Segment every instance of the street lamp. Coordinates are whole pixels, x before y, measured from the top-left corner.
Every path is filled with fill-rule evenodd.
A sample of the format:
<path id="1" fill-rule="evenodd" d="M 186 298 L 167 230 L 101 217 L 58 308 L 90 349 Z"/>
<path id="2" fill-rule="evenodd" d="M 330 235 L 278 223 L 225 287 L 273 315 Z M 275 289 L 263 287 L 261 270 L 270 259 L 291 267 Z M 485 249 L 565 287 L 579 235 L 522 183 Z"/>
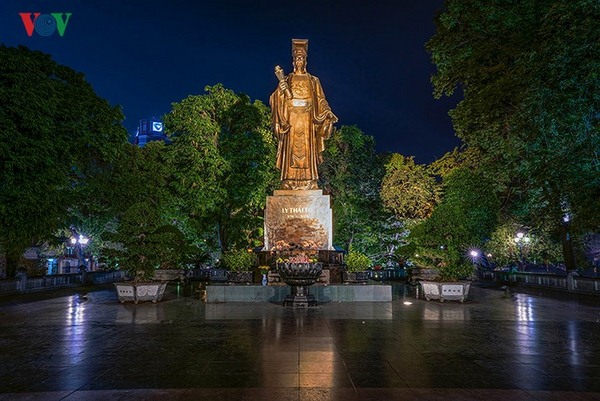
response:
<path id="1" fill-rule="evenodd" d="M 472 264 L 472 269 L 471 274 L 472 278 L 475 278 L 479 269 L 478 265 L 481 260 L 481 254 L 480 250 L 475 248 L 471 248 L 465 256 L 467 256 L 467 258 L 471 260 Z"/>
<path id="2" fill-rule="evenodd" d="M 86 237 L 80 234 L 78 237 L 71 237 L 70 240 L 71 245 L 76 249 L 76 254 L 78 261 L 78 268 L 82 266 L 86 268 L 88 267 L 83 254 L 83 249 L 89 242 L 89 238 Z"/>
<path id="3" fill-rule="evenodd" d="M 523 232 L 517 232 L 516 236 L 514 240 L 519 250 L 519 262 L 520 270 L 523 270 L 524 265 L 523 250 L 523 246 L 530 243 L 530 237 L 525 235 Z"/>

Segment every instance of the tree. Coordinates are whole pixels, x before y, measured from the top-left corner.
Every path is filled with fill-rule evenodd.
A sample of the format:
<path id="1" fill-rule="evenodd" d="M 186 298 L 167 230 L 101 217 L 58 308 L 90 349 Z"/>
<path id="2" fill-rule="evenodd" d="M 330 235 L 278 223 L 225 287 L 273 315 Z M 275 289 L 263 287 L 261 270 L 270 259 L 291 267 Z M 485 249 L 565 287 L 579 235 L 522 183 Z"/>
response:
<path id="1" fill-rule="evenodd" d="M 416 247 L 416 258 L 417 264 L 440 268 L 443 277 L 455 279 L 469 272 L 471 265 L 466 262 L 465 255 L 471 247 L 481 248 L 485 241 L 496 226 L 500 204 L 489 182 L 485 181 L 479 173 L 465 168 L 457 168 L 447 176 L 443 182 L 444 192 L 441 203 L 437 206 L 429 218 L 423 221 L 413 228 L 409 237 Z"/>
<path id="2" fill-rule="evenodd" d="M 181 221 L 193 227 L 187 231 L 194 231 L 222 252 L 234 247 L 256 245 L 262 238 L 262 216 L 267 193 L 277 183 L 275 165 L 275 145 L 270 129 L 269 110 L 259 101 L 251 102 L 247 95 L 234 93 L 220 85 L 205 88 L 207 94 L 189 96 L 180 102 L 173 104 L 171 112 L 164 117 L 167 133 L 172 142 L 167 148 L 167 160 L 172 167 L 173 177 L 172 184 L 179 199 L 179 207 L 182 212 Z"/>
<path id="3" fill-rule="evenodd" d="M 385 247 L 382 247 L 381 238 L 385 234 L 384 225 L 388 216 L 383 209 L 379 193 L 384 172 L 383 165 L 383 158 L 375 153 L 375 142 L 373 137 L 366 135 L 357 126 L 344 126 L 335 131 L 327 142 L 323 155 L 324 162 L 319 166 L 320 185 L 325 191 L 332 196 L 334 224 L 334 242 L 348 250 L 352 246 L 355 250 L 369 254 L 374 261 L 385 253 Z"/>
<path id="4" fill-rule="evenodd" d="M 395 153 L 388 156 L 385 165 L 385 174 L 382 181 L 380 195 L 384 206 L 390 214 L 384 227 L 387 235 L 380 239 L 387 247 L 388 259 L 396 264 L 403 264 L 413 255 L 406 255 L 407 245 L 407 238 L 412 227 L 420 221 L 430 216 L 439 200 L 439 190 L 438 185 L 426 166 L 416 164 L 413 157 L 407 157 Z"/>
<path id="5" fill-rule="evenodd" d="M 562 232 L 563 243 L 567 246 L 570 239 L 568 228 L 580 233 L 599 228 L 598 214 L 591 211 L 599 206 L 600 180 L 600 135 L 600 82 L 598 75 L 600 60 L 594 56 L 600 49 L 600 3 L 590 0 L 558 0 L 542 2 L 532 0 L 475 2 L 464 0 L 448 0 L 444 11 L 436 17 L 437 32 L 426 45 L 438 70 L 433 79 L 435 97 L 449 95 L 459 88 L 463 90 L 463 99 L 451 113 L 457 135 L 480 154 L 481 167 L 489 177 L 495 177 L 508 209 L 518 209 L 528 221 L 551 221 L 555 232 Z M 569 247 L 565 246 L 565 261 L 570 269 L 575 267 Z M 569 227 L 562 222 L 566 214 L 570 215 Z"/>
<path id="6" fill-rule="evenodd" d="M 23 47 L 11 48 L 0 44 L 0 104 L 0 194 L 0 251 L 6 255 L 8 275 L 14 275 L 18 260 L 26 248 L 50 239 L 57 230 L 69 225 L 69 214 L 86 198 L 88 185 L 102 169 L 116 158 L 127 140 L 127 133 L 121 124 L 123 117 L 121 111 L 96 95 L 82 74 L 54 62 L 49 55 Z"/>
<path id="7" fill-rule="evenodd" d="M 499 266 L 507 266 L 513 264 L 517 261 L 548 265 L 553 264 L 560 260 L 561 254 L 560 244 L 554 239 L 553 241 L 554 233 L 548 231 L 550 228 L 547 226 L 545 231 L 542 226 L 534 229 L 524 226 L 509 218 L 500 223 L 492 233 L 489 240 L 485 245 L 485 251 L 492 255 L 490 259 Z M 526 234 L 527 242 L 523 243 L 517 243 L 515 239 L 518 232 Z"/>
<path id="8" fill-rule="evenodd" d="M 174 194 L 168 184 L 171 176 L 170 167 L 164 158 L 166 145 L 162 142 L 151 142 L 142 148 L 130 144 L 125 154 L 117 160 L 106 182 L 113 189 L 113 195 L 110 201 L 115 212 L 117 222 L 114 229 L 103 233 L 103 239 L 109 241 L 111 246 L 103 250 L 105 254 L 116 258 L 120 266 L 130 272 L 136 279 L 145 280 L 151 279 L 156 268 L 181 268 L 187 245 L 184 235 L 173 223 L 171 216 L 175 215 L 174 209 L 176 205 Z"/>
<path id="9" fill-rule="evenodd" d="M 381 192 L 381 196 L 384 206 L 395 214 L 396 218 L 404 221 L 411 220 L 418 220 L 426 218 L 431 214 L 439 198 L 438 189 L 435 179 L 428 171 L 426 166 L 415 164 L 413 157 L 406 157 L 396 153 L 391 155 L 385 166 L 386 172 L 382 182 Z"/>

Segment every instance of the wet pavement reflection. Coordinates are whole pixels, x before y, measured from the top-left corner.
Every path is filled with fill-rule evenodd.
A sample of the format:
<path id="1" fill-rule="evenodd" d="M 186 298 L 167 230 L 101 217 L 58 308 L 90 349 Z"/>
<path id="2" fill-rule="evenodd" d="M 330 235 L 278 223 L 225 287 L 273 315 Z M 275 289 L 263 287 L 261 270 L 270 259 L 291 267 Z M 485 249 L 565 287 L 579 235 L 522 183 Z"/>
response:
<path id="1" fill-rule="evenodd" d="M 128 399 L 293 400 L 410 400 L 433 399 L 466 400 L 600 400 L 600 300 L 555 294 L 515 293 L 508 297 L 502 290 L 474 285 L 468 303 L 441 303 L 416 299 L 413 288 L 397 283 L 394 288 L 395 300 L 390 303 L 330 303 L 307 309 L 294 309 L 268 303 L 204 304 L 189 286 L 170 285 L 163 303 L 119 304 L 112 286 L 64 290 L 50 294 L 35 294 L 0 298 L 0 370 L 0 399 Z"/>

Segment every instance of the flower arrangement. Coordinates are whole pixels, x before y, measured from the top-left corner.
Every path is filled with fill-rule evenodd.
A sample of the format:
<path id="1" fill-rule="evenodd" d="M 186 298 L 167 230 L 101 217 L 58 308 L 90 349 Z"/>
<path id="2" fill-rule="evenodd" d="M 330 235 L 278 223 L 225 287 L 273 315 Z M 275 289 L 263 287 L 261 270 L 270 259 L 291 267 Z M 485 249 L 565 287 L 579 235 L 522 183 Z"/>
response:
<path id="1" fill-rule="evenodd" d="M 281 240 L 276 242 L 272 252 L 277 255 L 276 263 L 314 263 L 318 262 L 318 250 L 323 245 L 314 241 L 304 241 L 300 243 L 291 243 Z"/>
<path id="2" fill-rule="evenodd" d="M 276 262 L 279 263 L 316 263 L 319 259 L 315 256 L 310 256 L 305 253 L 300 253 L 287 257 L 281 257 L 277 258 Z"/>
<path id="3" fill-rule="evenodd" d="M 265 265 L 261 265 L 258 267 L 261 274 L 267 274 L 269 272 L 270 268 L 269 266 Z"/>
<path id="4" fill-rule="evenodd" d="M 321 249 L 323 245 L 321 242 L 317 242 L 309 240 L 298 243 L 289 243 L 283 240 L 278 240 L 275 244 L 272 250 L 277 252 L 286 251 L 304 251 L 311 250 L 315 251 Z"/>

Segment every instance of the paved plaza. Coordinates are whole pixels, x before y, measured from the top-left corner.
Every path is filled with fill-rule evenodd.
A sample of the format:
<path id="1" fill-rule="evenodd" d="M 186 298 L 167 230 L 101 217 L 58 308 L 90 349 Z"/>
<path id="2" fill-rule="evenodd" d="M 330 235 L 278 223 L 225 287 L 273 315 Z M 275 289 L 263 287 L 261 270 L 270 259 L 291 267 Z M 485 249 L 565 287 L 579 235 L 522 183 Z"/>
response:
<path id="1" fill-rule="evenodd" d="M 170 285 L 164 303 L 119 304 L 114 289 L 110 286 L 61 290 L 52 293 L 24 295 L 0 298 L 0 400 L 274 400 L 278 401 L 331 400 L 600 400 L 600 302 L 594 298 L 576 297 L 570 294 L 505 293 L 497 288 L 475 285 L 466 304 L 416 300 L 412 287 L 396 284 L 392 303 L 330 303 L 307 309 L 292 309 L 269 303 L 204 304 L 190 286 Z"/>

